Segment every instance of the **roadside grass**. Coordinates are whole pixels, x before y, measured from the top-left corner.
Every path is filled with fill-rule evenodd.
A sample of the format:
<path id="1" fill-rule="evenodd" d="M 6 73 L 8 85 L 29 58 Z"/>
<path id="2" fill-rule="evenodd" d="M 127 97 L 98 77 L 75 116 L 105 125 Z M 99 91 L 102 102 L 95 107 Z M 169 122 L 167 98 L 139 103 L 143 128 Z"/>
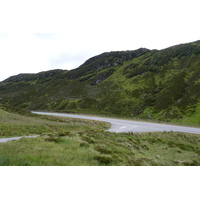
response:
<path id="1" fill-rule="evenodd" d="M 95 165 L 99 165 L 93 158 L 92 152 L 85 148 L 80 148 L 79 143 L 75 140 L 68 138 L 61 139 L 59 142 L 51 141 L 46 141 L 43 137 L 39 137 L 34 140 L 28 140 L 25 138 L 19 140 L 1 144 L 0 147 L 0 165 L 9 166 L 76 166 Z"/>
<path id="2" fill-rule="evenodd" d="M 158 133 L 122 133 L 118 134 L 104 131 L 109 128 L 109 124 L 102 122 L 78 119 L 72 119 L 60 117 L 48 116 L 40 116 L 28 117 L 10 113 L 0 110 L 0 131 L 1 137 L 5 137 L 25 135 L 40 135 L 40 137 L 34 138 L 23 138 L 19 140 L 5 143 L 0 143 L 0 165 L 3 166 L 189 166 L 200 166 L 200 135 L 181 133 L 170 132 Z"/>
<path id="3" fill-rule="evenodd" d="M 74 131 L 91 129 L 104 130 L 109 128 L 110 126 L 108 123 L 92 121 L 91 120 L 71 119 L 62 117 L 46 116 L 42 116 L 33 114 L 32 116 L 23 116 L 19 114 L 11 113 L 9 113 L 0 109 L 0 138 L 20 136 L 37 135 L 39 135 L 45 133 L 51 133 L 56 131 L 61 132 L 70 131 Z"/>
<path id="4" fill-rule="evenodd" d="M 196 108 L 195 112 L 192 114 L 188 116 L 185 116 L 184 118 L 176 120 L 172 120 L 173 122 L 178 123 L 192 125 L 196 126 L 200 126 L 200 103 L 199 103 Z"/>

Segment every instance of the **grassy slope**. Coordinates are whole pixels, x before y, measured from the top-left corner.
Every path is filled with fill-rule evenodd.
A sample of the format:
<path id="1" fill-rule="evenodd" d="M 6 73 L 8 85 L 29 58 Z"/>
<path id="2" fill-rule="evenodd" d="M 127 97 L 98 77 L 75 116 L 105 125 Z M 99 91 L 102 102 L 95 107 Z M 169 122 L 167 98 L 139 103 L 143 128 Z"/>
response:
<path id="1" fill-rule="evenodd" d="M 92 165 L 96 166 L 101 165 L 181 165 L 200 165 L 200 135 L 195 135 L 179 133 L 152 133 L 136 134 L 132 133 L 128 134 L 117 134 L 103 131 L 109 127 L 107 123 L 84 120 L 62 118 L 47 116 L 24 116 L 7 112 L 1 109 L 0 112 L 0 131 L 1 137 L 7 137 L 23 135 L 33 135 L 38 134 L 42 136 L 35 138 L 25 138 L 15 141 L 4 143 L 0 143 L 0 165 L 29 165 L 33 166 L 44 165 L 54 165 L 88 166 Z"/>
<path id="2" fill-rule="evenodd" d="M 12 77 L 0 84 L 0 100 L 2 103 L 31 110 L 42 110 L 65 111 L 98 114 L 102 114 L 118 116 L 137 117 L 141 119 L 151 119 L 173 121 L 195 125 L 200 125 L 199 117 L 200 113 L 199 105 L 200 97 L 200 60 L 200 41 L 192 43 L 174 46 L 160 51 L 152 51 L 145 49 L 141 49 L 134 51 L 104 53 L 88 60 L 78 68 L 70 71 L 55 70 L 38 74 L 20 75 Z"/>

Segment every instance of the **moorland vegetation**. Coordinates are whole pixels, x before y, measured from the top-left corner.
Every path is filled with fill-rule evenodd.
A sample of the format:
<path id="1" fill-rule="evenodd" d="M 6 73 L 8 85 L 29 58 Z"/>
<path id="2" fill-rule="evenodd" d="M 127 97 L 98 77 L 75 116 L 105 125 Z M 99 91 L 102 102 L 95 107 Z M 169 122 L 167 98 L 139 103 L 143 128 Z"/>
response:
<path id="1" fill-rule="evenodd" d="M 24 138 L 17 140 L 4 143 L 0 143 L 0 166 L 155 166 L 200 166 L 200 135 L 181 133 L 170 132 L 158 133 L 111 133 L 105 130 L 110 127 L 109 123 L 88 120 L 64 118 L 65 117 L 44 116 L 33 114 L 27 112 L 23 114 L 9 108 L 9 113 L 5 107 L 1 105 L 0 112 L 0 138 L 19 136 L 24 136 L 37 135 L 40 137 L 32 138 Z"/>
<path id="2" fill-rule="evenodd" d="M 32 74 L 21 74 L 10 77 L 0 83 L 0 138 L 22 136 L 39 135 L 35 138 L 27 138 L 0 144 L 0 165 L 40 165 L 73 165 L 77 166 L 90 165 L 100 166 L 105 165 L 182 165 L 200 165 L 200 135 L 170 132 L 158 133 L 111 133 L 106 131 L 110 125 L 104 122 L 48 116 L 39 116 L 28 111 L 33 110 L 94 114 L 144 120 L 156 120 L 200 126 L 200 41 L 179 45 L 160 50 L 151 50 L 143 48 L 133 51 L 124 51 L 104 53 L 89 59 L 78 68 L 70 71 L 64 70 L 54 70 Z"/>
<path id="3" fill-rule="evenodd" d="M 200 41 L 190 43 L 178 45 L 161 50 L 151 50 L 143 48 L 133 51 L 124 51 L 104 53 L 89 59 L 78 68 L 70 71 L 64 70 L 54 70 L 43 72 L 36 74 L 20 74 L 9 78 L 0 83 L 0 101 L 2 104 L 17 107 L 21 109 L 32 110 L 42 110 L 66 112 L 83 113 L 132 117 L 142 119 L 154 119 L 200 125 Z"/>

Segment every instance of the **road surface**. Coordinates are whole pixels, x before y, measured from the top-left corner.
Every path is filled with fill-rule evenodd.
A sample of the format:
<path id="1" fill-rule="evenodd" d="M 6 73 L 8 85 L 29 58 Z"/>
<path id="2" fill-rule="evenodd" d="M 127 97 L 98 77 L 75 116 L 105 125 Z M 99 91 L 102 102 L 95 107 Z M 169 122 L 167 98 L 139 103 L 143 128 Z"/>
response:
<path id="1" fill-rule="evenodd" d="M 14 140 L 18 140 L 22 138 L 27 138 L 38 137 L 38 135 L 34 135 L 36 136 L 24 136 L 18 137 L 4 138 L 0 138 L 0 143 L 3 143 Z"/>
<path id="2" fill-rule="evenodd" d="M 60 113 L 40 112 L 33 112 L 33 113 L 45 115 L 49 115 L 65 117 L 74 118 L 87 119 L 91 120 L 102 121 L 110 123 L 111 125 L 110 129 L 106 130 L 108 131 L 117 133 L 126 132 L 162 132 L 166 131 L 181 132 L 197 134 L 200 134 L 200 128 L 187 127 L 181 126 L 169 125 L 157 123 L 152 123 L 136 121 L 128 120 L 116 119 L 99 117 L 87 116 L 82 115 L 66 114 Z"/>

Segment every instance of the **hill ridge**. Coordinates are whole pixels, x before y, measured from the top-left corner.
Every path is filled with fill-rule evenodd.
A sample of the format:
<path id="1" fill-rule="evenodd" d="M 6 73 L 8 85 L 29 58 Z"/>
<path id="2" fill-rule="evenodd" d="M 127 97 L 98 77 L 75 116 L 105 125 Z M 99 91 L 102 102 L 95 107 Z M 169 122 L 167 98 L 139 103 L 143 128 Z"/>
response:
<path id="1" fill-rule="evenodd" d="M 35 110 L 43 110 L 77 112 L 109 114 L 113 115 L 166 120 L 181 119 L 200 114 L 200 56 L 200 41 L 177 45 L 160 50 L 150 50 L 145 48 L 141 48 L 133 51 L 115 51 L 102 53 L 87 60 L 77 68 L 69 71 L 65 70 L 52 70 L 35 74 L 23 74 L 10 77 L 0 83 L 0 102 L 2 103 L 21 108 Z M 195 123 L 200 123 L 197 119 Z"/>

